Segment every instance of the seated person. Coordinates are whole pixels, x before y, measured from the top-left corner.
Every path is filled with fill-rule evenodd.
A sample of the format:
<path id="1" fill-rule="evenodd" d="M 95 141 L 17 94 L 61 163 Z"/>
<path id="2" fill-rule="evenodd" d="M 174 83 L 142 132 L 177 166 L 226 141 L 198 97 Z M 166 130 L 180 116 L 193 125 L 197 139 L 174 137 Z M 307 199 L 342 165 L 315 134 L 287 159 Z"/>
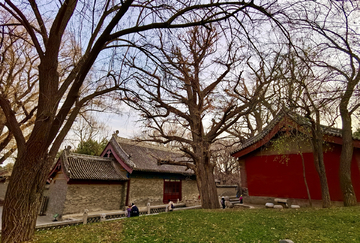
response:
<path id="1" fill-rule="evenodd" d="M 132 217 L 137 216 L 139 216 L 139 210 L 137 206 L 133 203 L 132 204 L 130 212 L 130 216 Z"/>

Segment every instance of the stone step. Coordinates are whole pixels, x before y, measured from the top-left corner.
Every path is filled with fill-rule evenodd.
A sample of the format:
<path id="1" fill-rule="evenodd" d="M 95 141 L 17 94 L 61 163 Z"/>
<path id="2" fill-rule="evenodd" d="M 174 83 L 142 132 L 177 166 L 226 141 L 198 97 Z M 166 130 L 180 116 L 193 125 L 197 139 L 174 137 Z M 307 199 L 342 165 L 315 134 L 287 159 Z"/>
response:
<path id="1" fill-rule="evenodd" d="M 233 204 L 234 207 L 237 208 L 241 207 L 242 208 L 254 209 L 256 207 L 249 205 L 242 204 L 238 203 L 240 204 Z"/>

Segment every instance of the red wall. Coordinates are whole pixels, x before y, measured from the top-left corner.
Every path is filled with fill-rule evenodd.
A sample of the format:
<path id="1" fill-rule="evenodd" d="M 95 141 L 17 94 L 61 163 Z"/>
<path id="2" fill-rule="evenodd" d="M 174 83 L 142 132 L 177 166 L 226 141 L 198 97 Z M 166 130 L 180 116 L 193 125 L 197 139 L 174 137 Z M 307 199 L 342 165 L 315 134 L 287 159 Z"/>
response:
<path id="1" fill-rule="evenodd" d="M 250 156 L 245 159 L 246 166 L 247 182 L 248 191 L 250 196 L 263 196 L 289 198 L 295 198 L 306 199 L 308 198 L 303 177 L 303 169 L 300 155 L 292 154 L 284 158 L 280 155 L 256 156 Z M 338 145 L 330 151 L 324 154 L 324 159 L 331 199 L 333 201 L 342 201 L 342 194 L 340 188 L 338 171 L 341 151 Z M 317 200 L 321 200 L 321 193 L 319 177 L 314 164 L 312 153 L 304 154 L 307 181 L 310 191 L 311 198 Z M 360 175 L 356 160 L 354 155 L 352 163 L 352 178 L 353 184 L 358 201 L 360 201 Z"/>

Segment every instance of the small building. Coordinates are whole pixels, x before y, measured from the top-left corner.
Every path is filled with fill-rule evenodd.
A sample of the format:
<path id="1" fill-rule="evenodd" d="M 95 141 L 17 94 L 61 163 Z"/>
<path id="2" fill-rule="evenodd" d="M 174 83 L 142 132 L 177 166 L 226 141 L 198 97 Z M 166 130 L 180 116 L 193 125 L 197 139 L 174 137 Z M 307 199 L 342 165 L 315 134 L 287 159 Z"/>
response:
<path id="1" fill-rule="evenodd" d="M 119 210 L 124 207 L 125 203 L 126 189 L 126 183 L 128 180 L 126 173 L 121 170 L 121 166 L 114 160 L 110 158 L 104 158 L 97 156 L 93 156 L 81 154 L 71 153 L 68 148 L 64 150 L 61 156 L 51 172 L 44 193 L 44 203 L 48 200 L 47 209 L 42 208 L 40 214 L 53 215 L 57 214 L 60 215 L 78 213 L 84 212 L 84 208 L 90 211 Z"/>
<path id="2" fill-rule="evenodd" d="M 149 202 L 153 205 L 157 205 L 170 202 L 169 200 L 176 202 L 177 200 L 182 201 L 188 201 L 197 200 L 199 195 L 195 175 L 193 171 L 183 166 L 171 165 L 160 165 L 157 160 L 184 160 L 183 153 L 166 147 L 143 142 L 137 142 L 129 139 L 118 137 L 115 133 L 102 154 L 103 157 L 110 157 L 115 159 L 121 166 L 126 173 L 128 178 L 127 185 L 127 190 L 126 205 L 133 202 L 141 206 L 145 206 Z"/>
<path id="3" fill-rule="evenodd" d="M 236 151 L 232 152 L 232 156 L 237 157 L 241 167 L 241 186 L 248 189 L 248 202 L 257 203 L 263 203 L 268 202 L 274 198 L 285 198 L 296 199 L 297 203 L 301 202 L 306 203 L 308 199 L 304 178 L 304 174 L 309 188 L 311 199 L 316 200 L 321 200 L 321 190 L 319 178 L 316 168 L 313 161 L 313 153 L 311 143 L 309 139 L 294 139 L 295 134 L 307 134 L 304 124 L 308 125 L 303 117 L 291 114 L 280 113 L 266 128 L 255 136 L 245 141 Z M 342 201 L 343 197 L 341 192 L 339 178 L 339 168 L 342 139 L 340 129 L 323 127 L 324 141 L 324 160 L 331 200 L 334 201 Z M 354 140 L 354 151 L 351 168 L 353 186 L 358 200 L 360 202 L 360 140 Z M 280 143 L 276 142 L 282 139 Z"/>
<path id="4" fill-rule="evenodd" d="M 152 205 L 158 205 L 166 203 L 170 200 L 175 201 L 196 201 L 199 195 L 195 176 L 193 171 L 187 170 L 185 166 L 163 165 L 158 164 L 158 159 L 181 159 L 183 154 L 167 148 L 146 143 L 140 143 L 113 135 L 101 156 L 93 156 L 71 153 L 68 149 L 64 151 L 56 164 L 51 171 L 45 193 L 45 201 L 48 200 L 47 208 L 42 210 L 47 214 L 52 215 L 57 214 L 62 215 L 66 214 L 81 213 L 86 209 L 93 211 L 124 210 L 125 206 L 134 203 L 140 206 L 146 206 L 148 202 Z"/>

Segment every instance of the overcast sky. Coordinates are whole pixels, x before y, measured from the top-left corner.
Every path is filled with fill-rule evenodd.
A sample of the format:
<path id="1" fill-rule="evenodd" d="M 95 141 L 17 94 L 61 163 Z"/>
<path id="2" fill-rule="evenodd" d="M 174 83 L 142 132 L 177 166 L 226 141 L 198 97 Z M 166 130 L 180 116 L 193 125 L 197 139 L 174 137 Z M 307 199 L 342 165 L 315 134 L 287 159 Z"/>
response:
<path id="1" fill-rule="evenodd" d="M 120 137 L 131 138 L 135 136 L 141 132 L 141 123 L 135 121 L 138 119 L 138 118 L 134 112 L 128 111 L 122 115 L 114 114 L 109 114 L 105 113 L 100 115 L 98 119 L 105 123 L 108 127 L 108 133 L 109 131 L 108 137 L 110 138 L 111 135 L 117 130 L 119 131 L 119 135 Z"/>

